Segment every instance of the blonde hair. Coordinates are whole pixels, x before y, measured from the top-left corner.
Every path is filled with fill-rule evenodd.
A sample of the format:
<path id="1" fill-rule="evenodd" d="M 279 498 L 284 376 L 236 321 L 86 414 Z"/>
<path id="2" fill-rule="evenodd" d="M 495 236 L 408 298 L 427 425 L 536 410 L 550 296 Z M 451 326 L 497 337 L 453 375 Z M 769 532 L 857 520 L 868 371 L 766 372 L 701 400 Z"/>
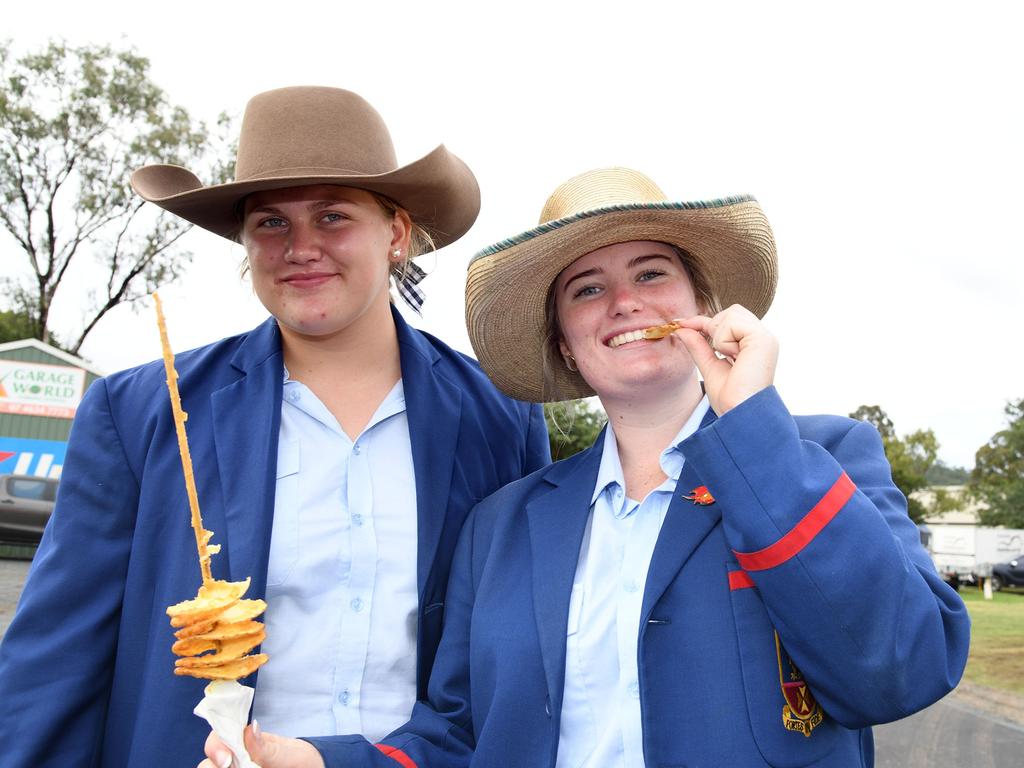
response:
<path id="1" fill-rule="evenodd" d="M 545 305 L 545 319 L 542 367 L 543 402 L 551 402 L 567 400 L 564 394 L 560 391 L 554 373 L 557 367 L 565 365 L 559 345 L 563 336 L 558 319 L 555 289 L 557 276 L 548 289 Z M 721 311 L 720 302 L 698 260 L 682 247 L 669 243 L 665 243 L 679 258 L 690 281 L 698 306 L 704 313 L 712 316 Z"/>
<path id="2" fill-rule="evenodd" d="M 433 237 L 427 229 L 412 221 L 410 216 L 411 228 L 409 246 L 403 254 L 401 260 L 392 264 L 390 272 L 395 281 L 399 282 L 405 277 L 412 259 L 425 253 L 435 250 L 436 246 Z M 379 193 L 370 191 L 370 193 L 384 212 L 392 218 L 400 211 L 404 212 L 408 217 L 408 212 L 392 199 Z"/>

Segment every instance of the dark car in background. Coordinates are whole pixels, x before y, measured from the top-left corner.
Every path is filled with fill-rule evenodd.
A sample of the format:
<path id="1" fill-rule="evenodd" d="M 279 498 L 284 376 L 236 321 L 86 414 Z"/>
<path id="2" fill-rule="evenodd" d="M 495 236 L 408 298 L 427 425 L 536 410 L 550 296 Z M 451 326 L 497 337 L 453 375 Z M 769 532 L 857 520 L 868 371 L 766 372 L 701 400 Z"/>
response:
<path id="1" fill-rule="evenodd" d="M 1024 552 L 1016 557 L 1006 562 L 992 566 L 991 586 L 994 590 L 998 590 L 1004 587 L 1024 587 Z"/>
<path id="2" fill-rule="evenodd" d="M 24 475 L 4 474 L 0 476 L 0 541 L 33 544 L 38 543 L 54 506 L 58 483 L 57 479 Z"/>

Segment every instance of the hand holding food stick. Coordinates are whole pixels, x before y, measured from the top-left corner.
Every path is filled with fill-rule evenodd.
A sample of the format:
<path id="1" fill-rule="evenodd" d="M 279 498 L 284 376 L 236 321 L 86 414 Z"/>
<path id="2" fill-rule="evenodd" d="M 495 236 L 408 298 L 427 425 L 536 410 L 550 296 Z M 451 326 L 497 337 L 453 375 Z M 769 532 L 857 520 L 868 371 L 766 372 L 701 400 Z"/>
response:
<path id="1" fill-rule="evenodd" d="M 175 663 L 175 673 L 215 681 L 206 687 L 204 697 L 195 710 L 234 751 L 241 767 L 254 766 L 244 748 L 242 736 L 253 694 L 252 689 L 239 685 L 237 680 L 250 674 L 269 659 L 265 654 L 248 654 L 266 638 L 264 626 L 254 619 L 266 609 L 264 600 L 242 600 L 251 580 L 232 582 L 212 578 L 210 558 L 220 550 L 219 545 L 208 545 L 214 533 L 204 528 L 199 507 L 185 425 L 187 414 L 182 410 L 173 360 L 159 297 L 153 293 L 169 392 L 200 565 L 202 583 L 195 598 L 167 607 L 171 625 L 177 629 L 172 651 L 180 657 Z"/>

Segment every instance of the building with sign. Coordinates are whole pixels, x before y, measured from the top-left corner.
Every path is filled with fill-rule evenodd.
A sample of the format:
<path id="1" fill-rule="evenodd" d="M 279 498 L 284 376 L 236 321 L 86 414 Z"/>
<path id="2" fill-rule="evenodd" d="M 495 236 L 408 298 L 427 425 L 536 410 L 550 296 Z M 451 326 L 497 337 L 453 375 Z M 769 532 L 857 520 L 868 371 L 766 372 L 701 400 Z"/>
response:
<path id="1" fill-rule="evenodd" d="M 13 474 L 60 478 L 72 420 L 87 387 L 103 374 L 83 360 L 36 339 L 27 339 L 0 344 L 0 475 Z"/>

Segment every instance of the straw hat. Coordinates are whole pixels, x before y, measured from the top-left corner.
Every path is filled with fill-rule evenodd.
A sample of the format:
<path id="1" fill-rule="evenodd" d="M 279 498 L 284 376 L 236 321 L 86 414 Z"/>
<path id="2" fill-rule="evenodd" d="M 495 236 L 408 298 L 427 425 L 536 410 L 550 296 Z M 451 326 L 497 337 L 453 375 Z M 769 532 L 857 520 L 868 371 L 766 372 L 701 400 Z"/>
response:
<path id="1" fill-rule="evenodd" d="M 544 205 L 539 226 L 477 252 L 469 264 L 466 292 L 466 318 L 470 339 L 480 364 L 498 387 L 513 398 L 536 402 L 551 398 L 544 390 L 543 371 L 546 302 L 550 288 L 561 271 L 581 256 L 611 244 L 640 240 L 665 242 L 688 251 L 723 307 L 738 302 L 762 318 L 772 302 L 777 281 L 777 260 L 773 235 L 764 213 L 753 197 L 743 196 L 703 202 L 670 202 L 651 178 L 627 168 L 605 168 L 578 175 L 558 187 Z M 564 399 L 587 397 L 595 393 L 579 374 L 559 365 L 552 371 L 559 396 Z"/>
<path id="2" fill-rule="evenodd" d="M 238 206 L 244 197 L 258 191 L 319 184 L 333 184 L 360 188 L 386 195 L 408 211 L 413 220 L 432 234 L 437 249 L 454 241 L 470 228 L 478 215 L 480 200 L 478 183 L 469 168 L 442 145 L 415 162 L 399 168 L 389 132 L 378 112 L 358 94 L 341 89 L 322 87 L 290 87 L 260 93 L 247 103 L 239 136 L 235 182 L 206 186 L 190 171 L 177 165 L 148 165 L 132 173 L 131 186 L 144 199 L 218 235 L 234 240 L 240 225 Z"/>

